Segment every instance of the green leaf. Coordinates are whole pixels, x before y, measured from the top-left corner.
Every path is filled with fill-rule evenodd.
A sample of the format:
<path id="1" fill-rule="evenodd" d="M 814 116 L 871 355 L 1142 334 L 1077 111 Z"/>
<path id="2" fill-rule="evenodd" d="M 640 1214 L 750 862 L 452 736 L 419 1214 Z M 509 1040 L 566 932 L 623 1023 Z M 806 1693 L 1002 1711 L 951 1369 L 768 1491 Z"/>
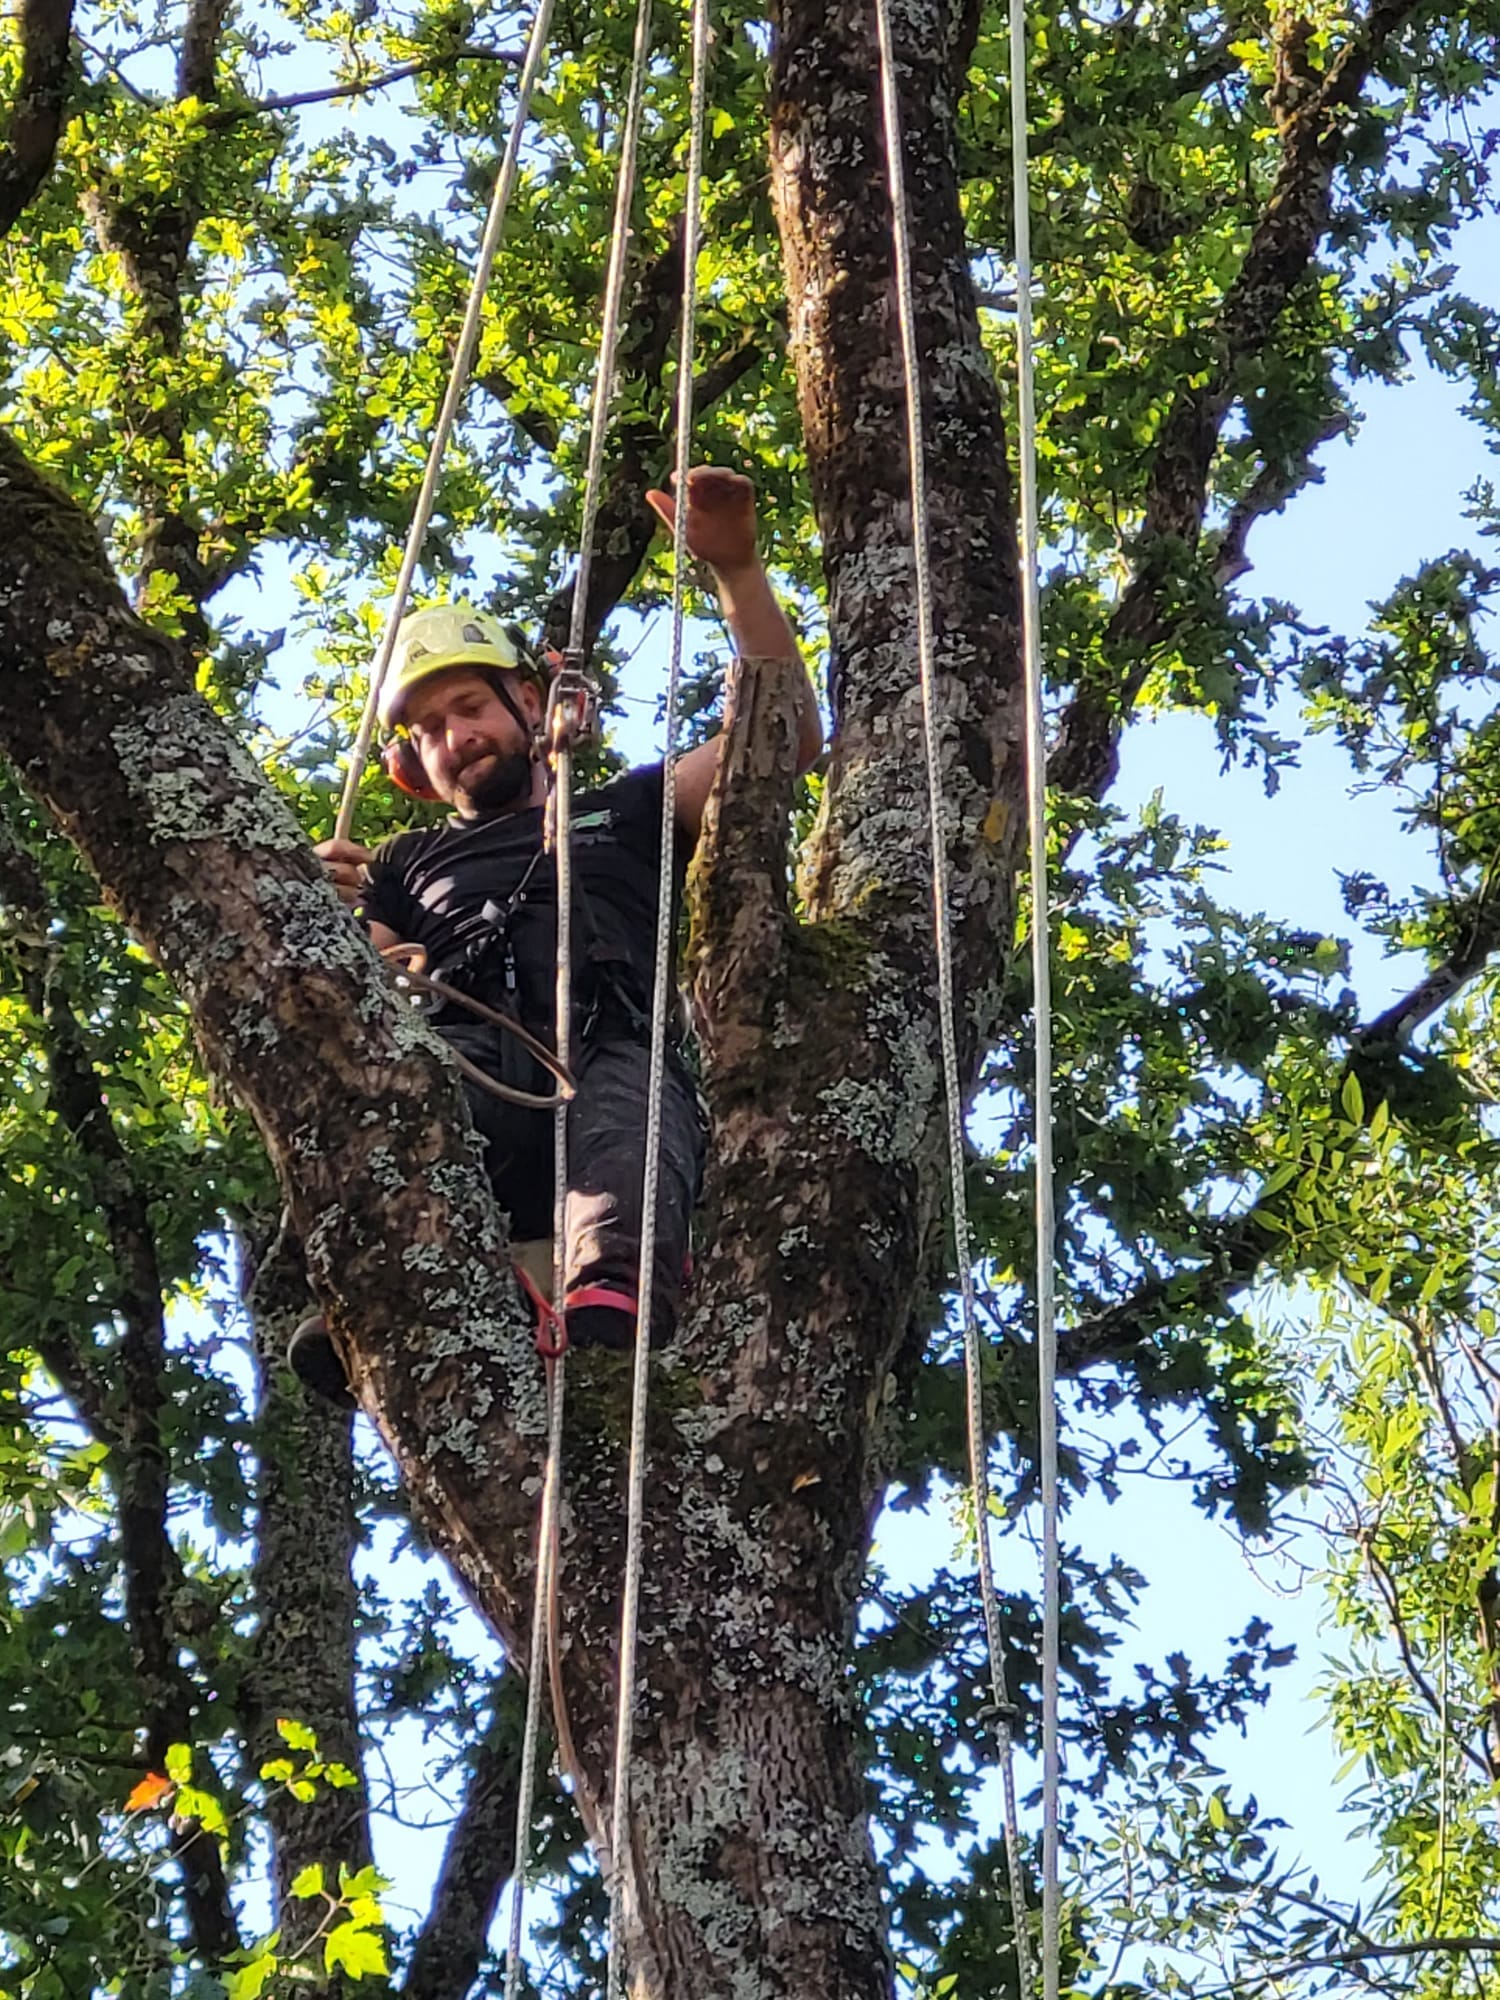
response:
<path id="1" fill-rule="evenodd" d="M 315 1732 L 306 1725 L 284 1718 L 277 1718 L 276 1731 L 290 1748 L 316 1755 L 318 1745 Z"/>
<path id="2" fill-rule="evenodd" d="M 387 1962 L 384 1944 L 379 1935 L 353 1922 L 347 1922 L 335 1928 L 324 1941 L 324 1969 L 330 1973 L 341 1970 L 357 1981 L 366 1976 L 382 1977 L 387 1973 Z"/>
<path id="3" fill-rule="evenodd" d="M 165 1759 L 166 1775 L 179 1787 L 186 1785 L 191 1778 L 193 1759 L 192 1747 L 184 1744 L 173 1744 L 168 1748 Z"/>
<path id="4" fill-rule="evenodd" d="M 378 1896 L 390 1886 L 389 1882 L 374 1865 L 369 1865 L 354 1872 L 341 1863 L 339 1874 L 339 1886 L 341 1897 L 350 1898 Z"/>
<path id="5" fill-rule="evenodd" d="M 1362 1125 L 1364 1120 L 1364 1107 L 1363 1092 L 1358 1076 L 1351 1069 L 1345 1076 L 1340 1095 L 1343 1111 L 1351 1124 Z"/>
<path id="6" fill-rule="evenodd" d="M 303 1868 L 293 1880 L 290 1893 L 294 1898 L 307 1899 L 321 1896 L 325 1893 L 323 1868 L 321 1863 L 313 1863 Z"/>
<path id="7" fill-rule="evenodd" d="M 225 1978 L 227 2000 L 258 2000 L 279 1968 L 275 1952 L 266 1952 L 238 1971 L 228 1973 Z"/>

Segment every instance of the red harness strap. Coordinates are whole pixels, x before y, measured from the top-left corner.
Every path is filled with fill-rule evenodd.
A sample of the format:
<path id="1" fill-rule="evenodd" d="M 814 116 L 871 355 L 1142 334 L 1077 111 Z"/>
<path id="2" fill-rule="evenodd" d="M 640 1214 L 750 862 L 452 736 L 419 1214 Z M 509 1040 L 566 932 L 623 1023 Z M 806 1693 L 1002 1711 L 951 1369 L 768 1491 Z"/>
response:
<path id="1" fill-rule="evenodd" d="M 605 1284 L 596 1284 L 568 1293 L 566 1303 L 568 1309 L 595 1306 L 617 1311 L 634 1320 L 638 1311 L 638 1300 L 634 1292 Z"/>
<path id="2" fill-rule="evenodd" d="M 537 1319 L 535 1341 L 536 1350 L 545 1360 L 552 1361 L 561 1358 L 568 1348 L 568 1337 L 565 1321 L 557 1314 L 551 1302 L 542 1292 L 528 1272 L 518 1263 L 513 1263 L 512 1268 L 523 1290 L 534 1307 Z"/>

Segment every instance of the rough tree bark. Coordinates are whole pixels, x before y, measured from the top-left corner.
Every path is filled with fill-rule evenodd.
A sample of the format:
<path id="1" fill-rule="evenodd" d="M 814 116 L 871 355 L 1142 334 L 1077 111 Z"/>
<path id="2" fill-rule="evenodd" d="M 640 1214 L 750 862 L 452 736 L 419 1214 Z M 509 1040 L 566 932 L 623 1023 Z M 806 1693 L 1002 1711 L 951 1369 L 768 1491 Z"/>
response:
<path id="1" fill-rule="evenodd" d="M 697 981 L 716 1131 L 695 1307 L 655 1369 L 628 1948 L 638 1996 L 873 2000 L 891 1990 L 884 1917 L 870 1844 L 848 1648 L 881 1474 L 882 1426 L 914 1296 L 940 1256 L 942 1108 L 932 1044 L 933 981 L 904 465 L 890 449 L 901 391 L 866 8 L 799 3 L 782 8 L 774 88 L 774 179 L 789 273 L 790 322 L 831 589 L 838 738 L 800 926 L 786 903 L 785 843 L 794 754 L 790 683 L 765 664 L 741 675 L 731 697 L 726 756 L 695 870 Z M 441 1050 L 386 987 L 373 953 L 326 887 L 297 830 L 193 688 L 179 652 L 131 616 L 82 517 L 0 441 L 0 742 L 185 995 L 212 1065 L 233 1082 L 263 1132 L 331 1323 L 429 1532 L 523 1664 L 544 1415 L 541 1386 L 494 1211 Z M 959 220 L 951 74 L 956 15 L 910 8 L 903 72 L 931 421 L 947 819 L 967 1054 L 994 1023 L 1020 816 L 1014 537 L 998 400 L 981 347 Z M 561 1589 L 565 1673 L 580 1806 L 595 1840 L 608 1825 L 626 1413 L 623 1358 L 585 1354 L 572 1361 Z"/>
<path id="2" fill-rule="evenodd" d="M 291 1330 L 310 1309 L 301 1246 L 270 1224 L 241 1232 L 242 1294 L 250 1319 L 258 1376 L 258 1524 L 254 1585 L 259 1627 L 243 1706 L 251 1768 L 288 1753 L 276 1723 L 286 1717 L 315 1731 L 321 1760 L 361 1773 L 359 1723 L 355 1707 L 358 1594 L 352 1567 L 358 1542 L 351 1416 L 307 1396 L 286 1372 L 284 1358 Z M 362 1782 L 353 1787 L 320 1786 L 313 1800 L 301 1803 L 286 1789 L 272 1789 L 266 1809 L 272 1835 L 274 1918 L 289 1952 L 300 1952 L 325 1914 L 324 1904 L 290 1896 L 291 1885 L 306 1866 L 318 1862 L 333 1885 L 342 1866 L 356 1871 L 372 1861 L 366 1788 Z"/>

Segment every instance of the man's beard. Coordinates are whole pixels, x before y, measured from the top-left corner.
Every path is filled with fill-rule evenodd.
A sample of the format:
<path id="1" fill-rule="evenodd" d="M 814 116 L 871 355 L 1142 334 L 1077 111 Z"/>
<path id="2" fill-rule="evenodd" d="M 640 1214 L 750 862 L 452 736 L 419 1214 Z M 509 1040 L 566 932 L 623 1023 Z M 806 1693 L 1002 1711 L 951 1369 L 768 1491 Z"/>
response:
<path id="1" fill-rule="evenodd" d="M 452 801 L 462 817 L 475 817 L 503 812 L 530 798 L 532 759 L 527 751 L 491 752 L 465 767 L 455 782 Z"/>

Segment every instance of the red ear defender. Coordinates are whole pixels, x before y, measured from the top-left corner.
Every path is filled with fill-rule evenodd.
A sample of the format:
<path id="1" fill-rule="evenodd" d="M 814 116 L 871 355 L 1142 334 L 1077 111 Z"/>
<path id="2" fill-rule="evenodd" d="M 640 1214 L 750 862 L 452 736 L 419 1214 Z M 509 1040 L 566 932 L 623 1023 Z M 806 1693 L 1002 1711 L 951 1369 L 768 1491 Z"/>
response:
<path id="1" fill-rule="evenodd" d="M 398 734 L 388 738 L 382 747 L 382 757 L 386 773 L 399 790 L 417 799 L 432 800 L 439 797 L 429 783 L 419 757 L 409 738 Z"/>

